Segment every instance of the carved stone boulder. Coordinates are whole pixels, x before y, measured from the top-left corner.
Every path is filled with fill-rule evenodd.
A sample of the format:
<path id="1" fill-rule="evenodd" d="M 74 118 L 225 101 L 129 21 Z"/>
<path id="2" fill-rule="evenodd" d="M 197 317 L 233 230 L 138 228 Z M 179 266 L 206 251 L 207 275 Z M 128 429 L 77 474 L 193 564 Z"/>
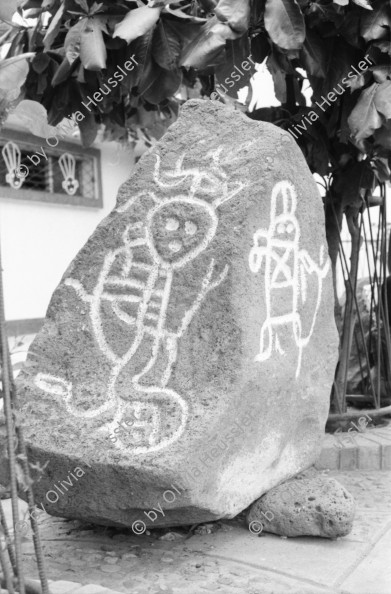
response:
<path id="1" fill-rule="evenodd" d="M 103 221 L 69 267 L 52 298 L 43 329 L 32 344 L 26 368 L 18 380 L 20 408 L 32 461 L 47 465 L 34 487 L 36 499 L 50 514 L 130 527 L 141 533 L 145 526 L 191 524 L 235 515 L 274 486 L 313 464 L 318 456 L 329 405 L 329 395 L 338 354 L 338 338 L 334 322 L 332 281 L 326 243 L 322 202 L 301 152 L 289 134 L 272 125 L 254 122 L 238 112 L 211 101 L 192 100 L 185 105 L 178 120 L 137 165 L 129 180 L 120 188 L 116 209 Z M 74 481 L 70 475 L 75 467 L 83 470 Z"/>

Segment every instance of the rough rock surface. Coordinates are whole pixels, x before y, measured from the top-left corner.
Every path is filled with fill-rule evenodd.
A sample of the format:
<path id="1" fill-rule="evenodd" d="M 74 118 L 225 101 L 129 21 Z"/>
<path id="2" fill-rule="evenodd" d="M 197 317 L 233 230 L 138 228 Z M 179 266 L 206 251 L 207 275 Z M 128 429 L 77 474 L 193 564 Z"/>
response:
<path id="1" fill-rule="evenodd" d="M 262 531 L 258 527 L 261 523 L 264 531 L 284 536 L 292 537 L 309 535 L 333 538 L 345 536 L 351 531 L 355 513 L 355 504 L 353 496 L 335 479 L 322 476 L 311 476 L 287 481 L 273 488 L 252 505 L 247 515 L 247 520 L 253 532 Z"/>
<path id="2" fill-rule="evenodd" d="M 305 160 L 289 134 L 269 124 L 255 122 L 220 104 L 200 100 L 187 102 L 179 119 L 156 145 L 141 158 L 130 179 L 120 189 L 116 208 L 99 226 L 67 270 L 49 305 L 45 325 L 30 348 L 27 368 L 18 379 L 21 414 L 32 459 L 46 465 L 41 480 L 34 485 L 36 500 L 51 514 L 143 529 L 141 521 L 150 526 L 189 524 L 234 516 L 272 487 L 312 464 L 319 455 L 338 350 L 338 338 L 334 323 L 332 281 L 327 253 L 322 202 Z"/>

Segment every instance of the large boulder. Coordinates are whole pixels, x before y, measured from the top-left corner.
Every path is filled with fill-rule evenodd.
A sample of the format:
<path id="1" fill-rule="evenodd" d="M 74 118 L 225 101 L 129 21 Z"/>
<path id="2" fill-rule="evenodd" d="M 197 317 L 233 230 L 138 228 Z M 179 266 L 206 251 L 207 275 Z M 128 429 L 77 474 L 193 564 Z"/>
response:
<path id="1" fill-rule="evenodd" d="M 41 479 L 34 484 L 35 500 L 51 514 L 143 529 L 142 521 L 149 526 L 188 524 L 234 516 L 271 488 L 314 463 L 319 454 L 338 351 L 338 339 L 333 316 L 333 291 L 325 237 L 322 201 L 303 156 L 290 135 L 273 125 L 255 122 L 236 111 L 209 101 L 193 100 L 182 108 L 181 116 L 160 141 L 141 158 L 131 177 L 120 189 L 116 208 L 99 226 L 67 270 L 49 305 L 45 325 L 30 348 L 27 367 L 18 380 L 21 415 L 32 460 L 46 466 Z"/>

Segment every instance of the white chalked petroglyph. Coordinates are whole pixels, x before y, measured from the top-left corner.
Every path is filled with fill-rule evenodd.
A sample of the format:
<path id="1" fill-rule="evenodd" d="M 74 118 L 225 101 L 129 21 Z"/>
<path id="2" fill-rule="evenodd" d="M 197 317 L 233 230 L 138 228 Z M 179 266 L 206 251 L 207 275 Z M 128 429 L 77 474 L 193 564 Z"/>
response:
<path id="1" fill-rule="evenodd" d="M 253 239 L 254 244 L 249 255 L 249 268 L 254 273 L 258 273 L 264 261 L 265 265 L 265 294 L 266 318 L 261 328 L 259 352 L 254 359 L 261 362 L 270 358 L 273 348 L 281 354 L 285 354 L 279 337 L 286 326 L 292 326 L 293 337 L 299 352 L 296 379 L 300 373 L 303 348 L 308 344 L 312 335 L 321 301 L 323 280 L 329 271 L 329 259 L 323 266 L 324 256 L 324 246 L 320 248 L 319 265 L 314 262 L 306 250 L 299 248 L 300 236 L 300 227 L 295 214 L 297 205 L 297 196 L 295 188 L 290 182 L 285 180 L 277 183 L 272 190 L 270 222 L 268 229 L 258 229 L 255 233 Z M 302 336 L 302 325 L 299 311 L 300 299 L 303 304 L 307 298 L 307 276 L 313 273 L 317 274 L 318 286 L 317 301 L 312 317 L 311 327 L 307 336 Z M 281 302 L 287 304 L 285 294 L 290 291 L 292 298 L 291 304 L 283 306 L 286 310 L 281 312 Z"/>
<path id="2" fill-rule="evenodd" d="M 214 277 L 215 262 L 212 258 L 193 304 L 185 313 L 176 332 L 167 327 L 166 318 L 175 271 L 184 267 L 203 252 L 214 238 L 218 224 L 217 208 L 238 194 L 245 184 L 236 182 L 229 188 L 228 177 L 219 163 L 221 148 L 206 155 L 206 159 L 212 163 L 207 172 L 196 169 L 183 169 L 184 156 L 178 160 L 174 171 L 165 173 L 167 180 L 161 179 L 159 154 L 154 171 L 154 181 L 159 188 L 173 190 L 189 179 L 191 183 L 188 195 L 178 195 L 174 197 L 158 197 L 152 192 L 140 192 L 116 210 L 124 214 L 138 200 L 146 198 L 155 203 L 148 212 L 145 221 L 136 221 L 126 227 L 121 247 L 107 253 L 95 287 L 89 295 L 79 280 L 68 278 L 64 283 L 74 289 L 81 300 L 88 304 L 93 332 L 100 349 L 112 365 L 107 390 L 107 402 L 94 411 L 77 412 L 71 405 L 72 384 L 50 375 L 39 374 L 36 379 L 37 386 L 49 393 L 63 395 L 67 410 L 75 416 L 92 418 L 114 408 L 114 419 L 104 427 L 110 433 L 128 412 L 133 414 L 132 435 L 133 443 L 130 447 L 119 438 L 114 445 L 124 451 L 138 454 L 154 452 L 170 445 L 180 437 L 184 430 L 188 416 L 188 404 L 182 396 L 167 386 L 177 359 L 178 343 L 209 292 L 220 285 L 227 276 L 228 266 Z M 134 338 L 126 353 L 121 356 L 115 353 L 105 337 L 103 307 L 109 305 L 117 318 L 134 329 Z M 116 384 L 119 375 L 143 345 L 146 337 L 152 337 L 151 356 L 142 369 L 131 378 L 132 394 L 128 401 L 117 395 Z M 165 357 L 165 365 L 157 385 L 143 385 L 142 380 L 154 367 L 163 350 Z M 175 422 L 168 434 L 164 435 L 164 412 Z M 197 192 L 214 199 L 210 202 L 196 197 Z M 145 252 L 149 253 L 149 261 L 145 261 Z"/>

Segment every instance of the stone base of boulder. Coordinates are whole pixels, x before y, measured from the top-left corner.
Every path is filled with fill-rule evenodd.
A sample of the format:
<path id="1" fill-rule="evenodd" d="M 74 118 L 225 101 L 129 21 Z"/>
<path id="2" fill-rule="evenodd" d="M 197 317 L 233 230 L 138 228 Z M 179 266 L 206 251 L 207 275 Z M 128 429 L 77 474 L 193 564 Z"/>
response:
<path id="1" fill-rule="evenodd" d="M 351 532 L 355 511 L 355 503 L 351 494 L 336 480 L 322 475 L 300 476 L 276 486 L 265 494 L 252 505 L 247 515 L 247 520 L 251 531 L 257 533 L 264 531 L 286 537 L 309 536 L 318 536 L 328 538 L 335 538 L 345 536 Z"/>

